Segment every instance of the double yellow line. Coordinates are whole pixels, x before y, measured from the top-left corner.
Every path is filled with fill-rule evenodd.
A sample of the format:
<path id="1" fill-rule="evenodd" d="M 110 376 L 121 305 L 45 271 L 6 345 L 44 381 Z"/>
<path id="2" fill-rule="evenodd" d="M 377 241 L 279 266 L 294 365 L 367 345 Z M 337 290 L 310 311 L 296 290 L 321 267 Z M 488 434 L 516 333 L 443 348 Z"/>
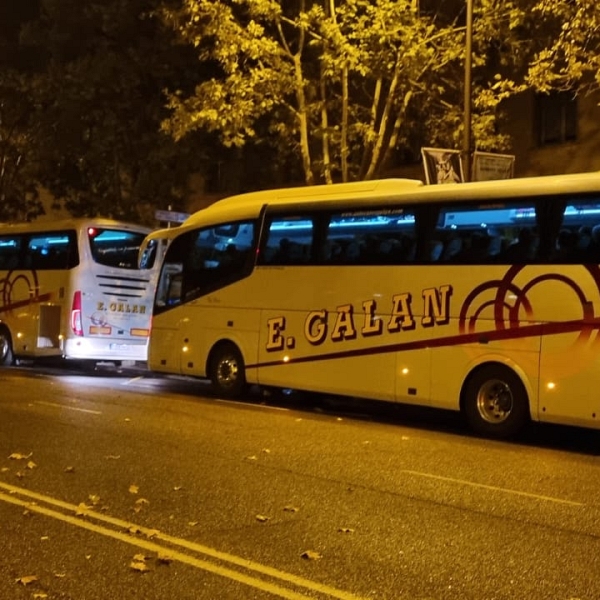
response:
<path id="1" fill-rule="evenodd" d="M 342 600 L 365 600 L 360 597 L 344 591 L 278 570 L 271 567 L 180 538 L 175 537 L 91 510 L 86 509 L 84 514 L 78 515 L 80 508 L 75 505 L 2 482 L 0 484 L 0 501 L 23 507 L 28 510 L 130 545 L 158 555 L 167 556 L 172 560 L 209 572 L 287 600 L 304 600 L 321 597 Z"/>

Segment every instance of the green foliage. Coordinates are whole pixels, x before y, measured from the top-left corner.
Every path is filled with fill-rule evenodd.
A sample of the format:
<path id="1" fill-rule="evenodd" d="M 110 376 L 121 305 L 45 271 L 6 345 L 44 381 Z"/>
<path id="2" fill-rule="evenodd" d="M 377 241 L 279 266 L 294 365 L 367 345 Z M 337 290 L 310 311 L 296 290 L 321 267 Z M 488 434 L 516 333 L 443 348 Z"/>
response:
<path id="1" fill-rule="evenodd" d="M 149 4 L 144 0 L 104 0 L 81 2 L 77 0 L 43 0 L 41 16 L 22 31 L 22 45 L 36 50 L 40 58 L 39 72 L 35 80 L 31 77 L 29 94 L 35 102 L 37 126 L 34 145 L 37 161 L 37 181 L 45 187 L 75 215 L 99 215 L 122 219 L 151 222 L 154 207 L 181 207 L 186 197 L 189 173 L 203 170 L 203 153 L 198 150 L 199 136 L 192 136 L 180 144 L 160 131 L 160 122 L 168 115 L 162 90 L 174 81 L 184 86 L 192 54 L 189 49 L 174 45 L 168 32 L 144 13 Z"/>
<path id="2" fill-rule="evenodd" d="M 540 91 L 545 92 L 552 90 L 574 90 L 582 92 L 597 90 L 600 86 L 600 5 L 594 0 L 578 0 L 574 2 L 554 2 L 547 0 L 539 0 L 534 7 L 533 11 L 536 17 L 546 23 L 550 33 L 532 61 L 527 77 L 528 83 Z"/>
<path id="3" fill-rule="evenodd" d="M 380 177 L 398 163 L 419 160 L 421 146 L 462 147 L 464 118 L 465 2 L 438 3 L 407 0 L 55 0 L 24 0 L 0 5 L 0 220 L 31 218 L 42 210 L 35 190 L 41 185 L 49 189 L 74 215 L 99 215 L 150 222 L 155 208 L 184 209 L 191 174 L 204 173 L 223 159 L 248 165 L 241 189 L 303 181 L 310 183 Z M 500 134 L 505 100 L 528 89 L 597 89 L 600 83 L 600 8 L 591 0 L 479 0 L 473 4 L 472 130 L 475 148 L 491 151 L 509 150 L 511 140 Z M 436 7 L 434 11 L 418 11 L 426 5 Z"/>
<path id="4" fill-rule="evenodd" d="M 0 221 L 18 221 L 29 220 L 43 212 L 33 174 L 33 167 L 30 150 L 31 140 L 28 134 L 31 107 L 26 96 L 27 86 L 21 74 L 3 68 L 0 72 Z"/>
<path id="5" fill-rule="evenodd" d="M 303 166 L 305 182 L 377 178 L 399 152 L 417 157 L 420 146 L 436 143 L 446 146 L 460 144 L 465 50 L 464 15 L 421 14 L 412 0 L 370 0 L 277 2 L 273 0 L 183 0 L 179 6 L 161 9 L 157 14 L 176 31 L 181 41 L 194 47 L 200 64 L 212 63 L 216 68 L 213 78 L 199 82 L 192 94 L 171 90 L 168 106 L 171 112 L 162 129 L 178 140 L 197 130 L 218 133 L 224 145 L 241 147 L 258 138 L 282 150 L 279 156 L 289 160 L 291 152 Z M 527 27 L 528 12 L 518 7 L 524 3 L 483 0 L 478 6 L 474 42 L 473 128 L 478 148 L 503 149 L 508 141 L 496 133 L 501 101 L 524 88 L 511 78 L 520 69 L 529 51 L 521 31 Z M 492 66 L 492 73 L 507 73 L 497 80 L 486 76 Z"/>
<path id="6" fill-rule="evenodd" d="M 0 5 L 0 221 L 18 221 L 31 219 L 43 211 L 39 198 L 34 174 L 35 162 L 31 149 L 35 123 L 32 117 L 33 108 L 29 93 L 29 78 L 26 74 L 31 57 L 19 50 L 18 33 L 21 24 L 30 17 L 32 8 L 31 2 L 26 1 L 18 3 L 4 3 Z"/>

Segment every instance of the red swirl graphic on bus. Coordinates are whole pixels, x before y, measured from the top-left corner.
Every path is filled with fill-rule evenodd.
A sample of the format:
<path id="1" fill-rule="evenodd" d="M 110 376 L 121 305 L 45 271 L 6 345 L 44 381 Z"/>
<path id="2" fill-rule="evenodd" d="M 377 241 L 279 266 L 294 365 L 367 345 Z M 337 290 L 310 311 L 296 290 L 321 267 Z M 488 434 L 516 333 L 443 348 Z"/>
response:
<path id="1" fill-rule="evenodd" d="M 596 265 L 583 265 L 577 268 L 579 276 L 584 270 L 590 277 L 574 279 L 558 272 L 547 272 L 527 279 L 528 267 L 515 265 L 508 270 L 502 279 L 488 281 L 474 288 L 463 301 L 459 316 L 459 331 L 462 336 L 473 335 L 479 326 L 486 330 L 481 334 L 489 340 L 532 338 L 571 333 L 554 346 L 556 357 L 554 366 L 562 372 L 582 367 L 582 362 L 587 363 L 595 356 L 589 350 L 600 343 L 600 317 L 596 314 L 600 301 L 600 268 Z M 571 352 L 569 361 L 564 360 L 565 349 Z"/>
<path id="2" fill-rule="evenodd" d="M 0 313 L 11 311 L 33 303 L 37 303 L 51 299 L 49 294 L 40 295 L 38 278 L 36 270 L 27 272 L 28 273 L 9 271 L 5 278 L 0 279 Z"/>

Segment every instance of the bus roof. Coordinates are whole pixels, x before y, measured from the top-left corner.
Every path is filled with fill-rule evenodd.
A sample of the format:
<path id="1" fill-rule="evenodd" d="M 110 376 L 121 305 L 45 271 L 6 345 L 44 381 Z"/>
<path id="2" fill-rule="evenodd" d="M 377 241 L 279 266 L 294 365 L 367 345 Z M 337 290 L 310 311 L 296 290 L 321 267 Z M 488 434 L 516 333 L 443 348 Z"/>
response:
<path id="1" fill-rule="evenodd" d="M 256 218 L 263 206 L 283 206 L 303 203 L 309 208 L 320 206 L 334 209 L 338 206 L 351 207 L 354 202 L 359 206 L 367 204 L 380 205 L 389 203 L 416 204 L 427 202 L 440 203 L 447 201 L 474 201 L 531 197 L 542 195 L 552 195 L 567 192 L 575 193 L 600 192 L 600 171 L 586 173 L 570 174 L 439 185 L 425 185 L 420 180 L 404 179 L 387 179 L 257 191 L 228 197 L 194 213 L 180 227 L 158 230 L 149 235 L 153 237 L 173 238 L 182 231 L 199 226 L 209 226 L 227 220 L 231 221 Z"/>
<path id="2" fill-rule="evenodd" d="M 93 218 L 73 218 L 54 220 L 38 220 L 29 222 L 11 223 L 0 223 L 0 234 L 5 233 L 17 233 L 33 231 L 39 232 L 64 230 L 71 229 L 78 229 L 82 227 L 116 228 L 134 231 L 149 233 L 152 228 L 136 224 L 111 219 Z"/>

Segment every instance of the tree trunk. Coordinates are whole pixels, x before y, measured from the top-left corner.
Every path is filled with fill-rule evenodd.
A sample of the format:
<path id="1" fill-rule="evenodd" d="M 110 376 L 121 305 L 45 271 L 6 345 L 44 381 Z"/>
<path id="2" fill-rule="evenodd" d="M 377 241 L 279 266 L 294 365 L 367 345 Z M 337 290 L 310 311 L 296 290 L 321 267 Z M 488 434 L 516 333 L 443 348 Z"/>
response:
<path id="1" fill-rule="evenodd" d="M 386 145 L 380 160 L 377 165 L 374 174 L 375 178 L 379 177 L 381 173 L 385 168 L 389 162 L 391 153 L 395 149 L 399 135 L 400 129 L 404 120 L 407 108 L 413 95 L 413 91 L 409 91 L 405 94 L 402 108 L 397 114 L 389 140 Z"/>
<path id="2" fill-rule="evenodd" d="M 322 152 L 323 166 L 322 173 L 326 184 L 330 184 L 333 182 L 331 169 L 330 148 L 330 138 L 328 130 L 329 125 L 328 121 L 327 98 L 327 91 L 325 79 L 322 67 L 321 65 L 320 80 L 321 108 L 322 145 Z"/>
<path id="3" fill-rule="evenodd" d="M 348 168 L 348 84 L 348 66 L 346 62 L 343 67 L 342 76 L 342 110 L 341 129 L 340 152 L 342 182 L 347 182 L 349 177 Z"/>
<path id="4" fill-rule="evenodd" d="M 308 128 L 308 118 L 304 88 L 304 84 L 301 61 L 301 58 L 297 53 L 294 57 L 294 65 L 296 85 L 295 93 L 297 101 L 298 109 L 297 117 L 299 122 L 300 140 L 300 145 L 303 169 L 305 176 L 305 183 L 308 185 L 314 185 L 314 176 L 312 170 L 310 152 Z"/>
<path id="5" fill-rule="evenodd" d="M 370 163 L 364 178 L 366 180 L 373 179 L 376 168 L 380 160 L 383 147 L 384 139 L 388 138 L 386 132 L 393 107 L 393 101 L 398 84 L 399 78 L 399 61 L 397 56 L 394 74 L 390 86 L 379 124 L 377 140 L 373 148 L 373 152 Z"/>

